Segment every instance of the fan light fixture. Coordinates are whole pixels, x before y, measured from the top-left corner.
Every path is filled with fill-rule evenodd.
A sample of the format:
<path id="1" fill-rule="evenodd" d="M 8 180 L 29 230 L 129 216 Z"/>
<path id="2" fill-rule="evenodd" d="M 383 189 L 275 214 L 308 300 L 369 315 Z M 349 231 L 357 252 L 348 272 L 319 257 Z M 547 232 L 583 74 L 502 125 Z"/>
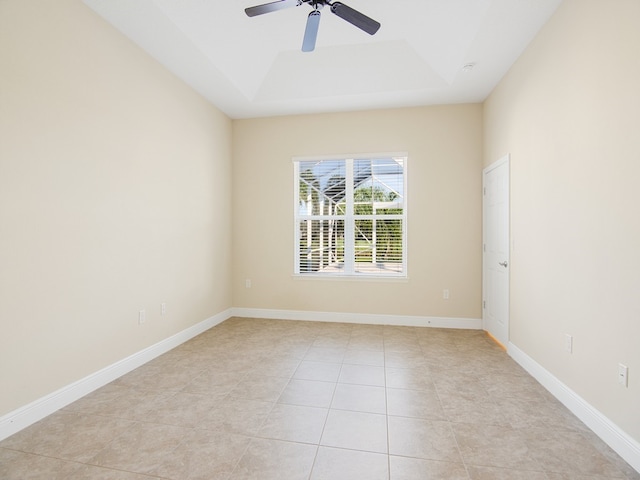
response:
<path id="1" fill-rule="evenodd" d="M 250 17 L 256 16 L 286 8 L 299 6 L 303 4 L 308 4 L 314 9 L 308 16 L 302 47 L 302 52 L 309 52 L 315 49 L 320 19 L 321 15 L 320 11 L 325 5 L 330 7 L 331 12 L 372 36 L 377 32 L 380 27 L 380 23 L 372 19 L 339 1 L 331 2 L 328 0 L 280 0 L 278 1 L 246 8 L 245 13 Z"/>

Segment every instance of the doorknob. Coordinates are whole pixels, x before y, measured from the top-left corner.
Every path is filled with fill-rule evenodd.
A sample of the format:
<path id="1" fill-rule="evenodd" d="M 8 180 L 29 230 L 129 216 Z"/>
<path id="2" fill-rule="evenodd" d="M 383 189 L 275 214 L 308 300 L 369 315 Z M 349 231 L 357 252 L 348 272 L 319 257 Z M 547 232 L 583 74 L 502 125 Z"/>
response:
<path id="1" fill-rule="evenodd" d="M 505 267 L 505 269 L 508 265 L 508 262 L 506 261 L 502 262 L 499 262 L 499 265 Z"/>

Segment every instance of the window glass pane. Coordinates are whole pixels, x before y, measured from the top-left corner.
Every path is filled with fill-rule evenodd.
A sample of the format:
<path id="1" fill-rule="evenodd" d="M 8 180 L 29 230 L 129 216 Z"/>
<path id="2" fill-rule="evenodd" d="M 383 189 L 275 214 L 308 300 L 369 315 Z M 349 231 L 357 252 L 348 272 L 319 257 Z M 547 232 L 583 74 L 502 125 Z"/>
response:
<path id="1" fill-rule="evenodd" d="M 302 220 L 299 224 L 299 267 L 300 273 L 338 273 L 344 269 L 344 220 Z"/>
<path id="2" fill-rule="evenodd" d="M 403 236 L 401 219 L 370 219 L 372 220 L 355 219 L 355 272 L 365 274 L 401 273 L 403 269 Z"/>
<path id="3" fill-rule="evenodd" d="M 344 203 L 346 194 L 346 169 L 344 160 L 326 160 L 324 161 L 301 161 L 299 166 L 300 176 L 299 183 L 300 213 L 310 215 L 329 215 L 336 214 L 337 206 L 340 202 Z"/>
<path id="4" fill-rule="evenodd" d="M 403 256 L 403 244 L 402 219 L 376 219 L 376 262 L 383 263 L 387 263 L 402 264 Z"/>
<path id="5" fill-rule="evenodd" d="M 373 261 L 374 244 L 373 227 L 373 220 L 365 220 L 357 219 L 355 222 L 355 263 L 372 263 Z"/>
<path id="6" fill-rule="evenodd" d="M 404 194 L 403 159 L 388 158 L 380 159 L 359 159 L 354 161 L 354 215 L 398 215 L 403 213 Z"/>

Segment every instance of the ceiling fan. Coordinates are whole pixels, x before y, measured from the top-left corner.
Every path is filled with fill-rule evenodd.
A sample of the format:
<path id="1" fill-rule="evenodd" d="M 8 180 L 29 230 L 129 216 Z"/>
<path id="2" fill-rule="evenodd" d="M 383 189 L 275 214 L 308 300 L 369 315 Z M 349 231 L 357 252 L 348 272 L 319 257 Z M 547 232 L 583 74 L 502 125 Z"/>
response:
<path id="1" fill-rule="evenodd" d="M 325 5 L 330 7 L 331 12 L 369 34 L 374 35 L 380 27 L 380 23 L 372 19 L 339 1 L 332 2 L 328 0 L 279 0 L 277 1 L 251 7 L 245 9 L 245 13 L 250 17 L 256 16 L 286 8 L 299 6 L 306 3 L 310 5 L 313 9 L 308 17 L 302 45 L 302 52 L 312 52 L 315 48 L 321 14 L 320 11 Z"/>

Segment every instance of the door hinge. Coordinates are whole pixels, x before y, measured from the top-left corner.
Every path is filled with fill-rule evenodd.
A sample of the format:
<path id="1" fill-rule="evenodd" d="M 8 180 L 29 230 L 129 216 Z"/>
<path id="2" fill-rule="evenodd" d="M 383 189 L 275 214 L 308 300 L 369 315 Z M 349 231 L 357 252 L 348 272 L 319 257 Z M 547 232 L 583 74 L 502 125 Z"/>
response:
<path id="1" fill-rule="evenodd" d="M 486 187 L 483 187 L 483 195 L 486 195 Z"/>
<path id="2" fill-rule="evenodd" d="M 487 308 L 486 307 L 486 301 L 483 300 L 483 309 Z"/>

